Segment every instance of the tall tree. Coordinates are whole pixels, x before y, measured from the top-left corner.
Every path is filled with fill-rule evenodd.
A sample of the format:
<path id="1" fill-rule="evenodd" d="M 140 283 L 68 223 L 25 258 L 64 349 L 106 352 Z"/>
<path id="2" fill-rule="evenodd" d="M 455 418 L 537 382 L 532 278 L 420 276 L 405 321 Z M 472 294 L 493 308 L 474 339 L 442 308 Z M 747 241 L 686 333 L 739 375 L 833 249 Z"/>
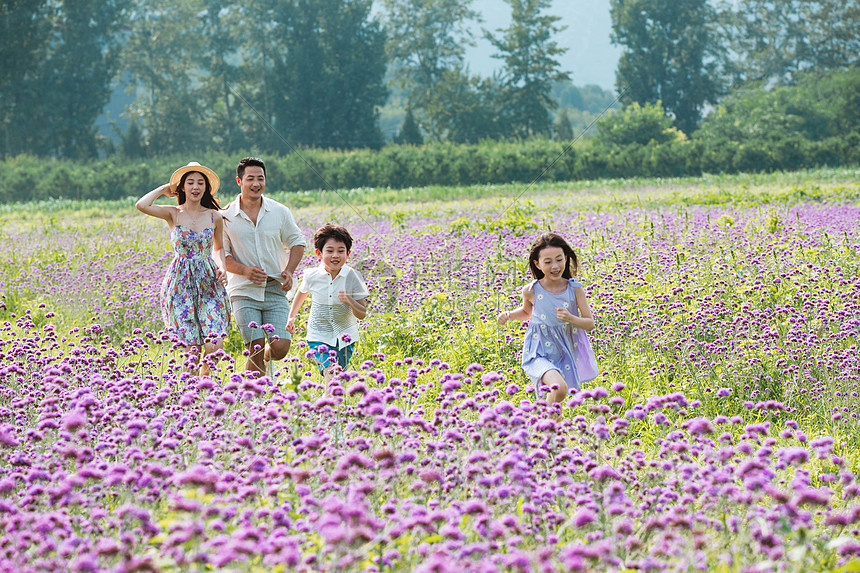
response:
<path id="1" fill-rule="evenodd" d="M 507 29 L 498 29 L 496 36 L 485 30 L 485 36 L 498 51 L 493 57 L 503 60 L 503 114 L 514 136 L 527 137 L 539 134 L 548 136 L 551 130 L 550 112 L 558 106 L 552 96 L 553 83 L 570 79 L 569 73 L 562 71 L 556 57 L 567 51 L 552 40 L 553 35 L 563 31 L 567 26 L 557 26 L 560 17 L 542 13 L 551 5 L 550 0 L 506 0 L 512 9 L 511 23 Z"/>
<path id="2" fill-rule="evenodd" d="M 118 35 L 120 21 L 128 2 L 124 0 L 63 0 L 57 1 L 54 28 L 58 40 L 51 42 L 52 48 L 45 62 L 44 92 L 39 102 L 48 110 L 46 115 L 49 119 L 51 148 L 54 155 L 66 157 L 93 157 L 97 152 L 95 121 L 110 98 L 111 84 L 118 65 Z"/>
<path id="3" fill-rule="evenodd" d="M 726 67 L 732 84 L 736 85 L 749 81 L 785 80 L 804 67 L 811 53 L 808 38 L 807 22 L 802 17 L 803 0 L 723 0 L 720 4 L 720 21 L 728 50 L 725 54 L 731 59 Z"/>
<path id="4" fill-rule="evenodd" d="M 616 73 L 616 89 L 623 94 L 622 103 L 656 104 L 660 100 L 667 112 L 674 116 L 677 126 L 686 133 L 694 132 L 700 120 L 702 108 L 715 100 L 721 90 L 715 77 L 716 59 L 718 49 L 712 27 L 715 19 L 714 12 L 707 0 L 677 0 L 673 2 L 662 0 L 611 0 L 612 32 L 613 43 L 624 47 Z"/>
<path id="5" fill-rule="evenodd" d="M 275 57 L 273 109 L 274 124 L 291 143 L 336 148 L 381 147 L 383 140 L 378 124 L 378 107 L 384 104 L 387 94 L 384 83 L 385 65 L 385 38 L 380 24 L 370 16 L 372 0 L 291 0 L 276 7 L 277 36 L 281 50 Z"/>
<path id="6" fill-rule="evenodd" d="M 243 135 L 248 149 L 258 153 L 282 148 L 283 144 L 277 132 L 267 128 L 260 117 L 271 125 L 275 123 L 274 109 L 277 79 L 276 62 L 282 59 L 286 49 L 280 39 L 281 25 L 276 15 L 282 7 L 280 0 L 248 0 L 240 5 L 239 20 L 239 28 L 246 30 L 253 30 L 253 33 L 239 33 L 240 41 L 237 45 L 241 52 L 242 57 L 237 76 L 231 79 L 230 84 L 239 95 L 253 107 L 253 112 L 242 101 L 245 111 L 252 113 L 240 121 Z"/>
<path id="7" fill-rule="evenodd" d="M 479 14 L 472 9 L 472 0 L 381 0 L 386 16 L 385 24 L 388 37 L 386 48 L 393 82 L 407 92 L 408 107 L 414 111 L 430 137 L 437 140 L 444 138 L 449 128 L 449 119 L 444 115 L 438 115 L 439 108 L 433 103 L 445 99 L 452 91 L 454 80 L 463 80 L 468 84 L 473 81 L 463 69 L 463 58 L 466 45 L 473 41 L 467 23 L 480 20 Z M 453 90 L 469 93 L 468 85 L 462 85 Z"/>
<path id="8" fill-rule="evenodd" d="M 559 141 L 566 142 L 572 141 L 574 137 L 574 133 L 567 108 L 562 108 L 556 116 L 554 122 L 554 138 Z"/>
<path id="9" fill-rule="evenodd" d="M 199 79 L 204 88 L 201 93 L 207 110 L 206 127 L 212 135 L 214 145 L 228 153 L 246 149 L 248 141 L 244 129 L 248 120 L 252 119 L 252 113 L 235 94 L 234 89 L 241 95 L 246 89 L 245 75 L 242 71 L 240 52 L 241 42 L 246 26 L 241 6 L 227 0 L 204 0 L 205 11 L 202 15 L 202 33 L 199 44 L 203 52 L 199 62 L 206 72 Z"/>
<path id="10" fill-rule="evenodd" d="M 97 141 L 94 123 L 110 97 L 110 85 L 116 66 L 115 36 L 126 0 L 53 0 L 29 2 L 5 0 L 0 5 L 0 16 L 6 35 L 0 53 L 3 63 L 0 79 L 0 106 L 4 131 L 3 154 L 29 153 L 67 157 L 89 157 L 97 154 Z"/>
<path id="11" fill-rule="evenodd" d="M 806 16 L 810 22 L 808 42 L 813 60 L 812 66 L 816 68 L 831 69 L 855 67 L 860 63 L 860 0 L 819 0 L 805 3 Z"/>
<path id="12" fill-rule="evenodd" d="M 751 81 L 761 81 L 785 84 L 793 83 L 795 74 L 805 70 L 823 71 L 853 66 L 860 62 L 860 2 L 856 0 L 723 0 L 718 3 L 720 28 L 727 49 L 725 53 L 725 67 L 728 79 L 735 86 Z"/>
<path id="13" fill-rule="evenodd" d="M 32 102 L 38 91 L 39 69 L 38 65 L 48 41 L 50 30 L 48 0 L 1 0 L 0 5 L 0 23 L 5 38 L 0 44 L 0 119 L 3 131 L 0 146 L 4 157 L 35 150 L 40 146 L 33 140 L 38 137 L 42 127 L 37 124 L 38 119 L 32 116 Z"/>
<path id="14" fill-rule="evenodd" d="M 128 111 L 131 121 L 138 120 L 142 126 L 146 147 L 152 153 L 172 153 L 191 150 L 202 150 L 212 146 L 212 135 L 206 128 L 206 111 L 200 75 L 205 65 L 204 54 L 198 48 L 204 33 L 204 23 L 201 16 L 206 14 L 202 0 L 135 0 L 130 19 L 130 29 L 124 45 L 123 56 L 124 69 L 131 81 L 130 88 L 137 96 Z"/>
<path id="15" fill-rule="evenodd" d="M 395 143 L 403 144 L 418 145 L 423 144 L 423 136 L 411 110 L 407 109 L 400 131 L 394 139 Z"/>
<path id="16" fill-rule="evenodd" d="M 496 79 L 482 79 L 475 76 L 470 76 L 466 70 L 452 69 L 444 72 L 432 91 L 424 96 L 425 114 L 432 122 L 441 138 L 458 143 L 473 143 L 483 139 L 496 139 L 502 136 L 502 125 L 498 119 L 499 93 Z"/>

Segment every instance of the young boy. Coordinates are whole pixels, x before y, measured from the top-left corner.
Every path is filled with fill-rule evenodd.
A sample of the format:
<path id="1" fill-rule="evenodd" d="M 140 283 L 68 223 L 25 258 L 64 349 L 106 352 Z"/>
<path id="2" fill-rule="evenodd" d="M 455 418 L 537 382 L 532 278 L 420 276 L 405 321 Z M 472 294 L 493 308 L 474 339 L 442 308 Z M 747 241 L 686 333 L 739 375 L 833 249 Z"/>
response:
<path id="1" fill-rule="evenodd" d="M 312 299 L 307 329 L 308 346 L 315 351 L 314 357 L 320 372 L 324 376 L 326 384 L 332 379 L 338 366 L 342 369 L 346 368 L 359 338 L 358 320 L 365 318 L 369 292 L 361 274 L 346 264 L 352 247 L 352 237 L 344 227 L 328 223 L 316 231 L 313 240 L 316 255 L 320 258 L 320 265 L 306 271 L 290 308 L 287 330 L 292 334 L 296 332 L 295 319 L 309 293 Z M 336 356 L 331 356 L 330 351 L 336 351 Z"/>

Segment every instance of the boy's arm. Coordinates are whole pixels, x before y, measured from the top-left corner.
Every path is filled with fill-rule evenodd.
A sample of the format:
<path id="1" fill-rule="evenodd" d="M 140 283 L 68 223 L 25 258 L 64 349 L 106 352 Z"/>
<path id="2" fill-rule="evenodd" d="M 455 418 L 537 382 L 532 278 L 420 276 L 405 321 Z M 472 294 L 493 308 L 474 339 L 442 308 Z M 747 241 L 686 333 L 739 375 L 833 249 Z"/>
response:
<path id="1" fill-rule="evenodd" d="M 350 307 L 355 317 L 360 320 L 365 318 L 368 299 L 364 298 L 356 300 L 345 291 L 339 291 L 338 296 L 338 300 Z"/>
<path id="2" fill-rule="evenodd" d="M 338 292 L 338 300 L 349 307 L 356 318 L 360 320 L 364 319 L 366 316 L 370 293 L 364 280 L 360 273 L 351 267 L 345 285 L 347 290 Z"/>

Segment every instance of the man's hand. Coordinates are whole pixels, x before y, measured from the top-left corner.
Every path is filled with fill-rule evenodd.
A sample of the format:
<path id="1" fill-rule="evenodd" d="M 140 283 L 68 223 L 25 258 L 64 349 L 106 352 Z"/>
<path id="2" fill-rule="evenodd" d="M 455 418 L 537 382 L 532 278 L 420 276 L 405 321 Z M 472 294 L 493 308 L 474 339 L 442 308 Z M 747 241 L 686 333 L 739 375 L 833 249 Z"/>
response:
<path id="1" fill-rule="evenodd" d="M 286 269 L 281 272 L 281 276 L 284 280 L 282 285 L 281 290 L 285 292 L 289 292 L 292 288 L 293 284 L 293 273 Z"/>
<path id="2" fill-rule="evenodd" d="M 252 266 L 246 266 L 243 272 L 243 276 L 252 282 L 259 285 L 263 285 L 267 282 L 268 277 L 264 269 L 260 267 Z"/>

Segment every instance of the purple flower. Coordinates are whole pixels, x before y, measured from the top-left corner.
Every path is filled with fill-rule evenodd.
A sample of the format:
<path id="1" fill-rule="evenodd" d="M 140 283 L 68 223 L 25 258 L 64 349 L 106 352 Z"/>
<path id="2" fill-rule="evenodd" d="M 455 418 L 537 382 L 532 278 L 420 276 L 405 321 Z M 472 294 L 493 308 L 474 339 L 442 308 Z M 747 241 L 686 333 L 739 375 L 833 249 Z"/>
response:
<path id="1" fill-rule="evenodd" d="M 176 475 L 174 479 L 178 485 L 188 485 L 201 486 L 208 490 L 213 490 L 218 479 L 216 474 L 207 467 L 200 465 L 195 465 L 188 468 L 187 470 Z"/>
<path id="2" fill-rule="evenodd" d="M 437 482 L 442 482 L 442 477 L 440 473 L 436 471 L 430 470 L 426 470 L 419 473 L 419 478 L 426 483 Z"/>
<path id="3" fill-rule="evenodd" d="M 611 466 L 604 464 L 589 471 L 589 474 L 595 481 L 600 482 L 607 480 L 613 480 L 622 479 L 621 476 L 617 470 Z"/>
<path id="4" fill-rule="evenodd" d="M 364 468 L 365 469 L 373 467 L 373 461 L 369 458 L 357 452 L 350 452 L 338 461 L 337 469 L 344 471 L 354 467 Z"/>
<path id="5" fill-rule="evenodd" d="M 809 453 L 806 448 L 797 446 L 798 447 L 790 447 L 782 448 L 776 452 L 781 461 L 787 465 L 795 466 L 799 466 L 807 462 L 809 458 Z"/>
<path id="6" fill-rule="evenodd" d="M 834 443 L 834 439 L 828 435 L 811 440 L 810 445 L 816 452 L 819 457 L 824 458 L 828 456 L 832 450 Z"/>
<path id="7" fill-rule="evenodd" d="M 0 445 L 5 446 L 3 447 L 13 448 L 17 447 L 20 443 L 16 436 L 14 432 L 14 427 L 4 424 L 0 429 Z"/>
<path id="8" fill-rule="evenodd" d="M 71 412 L 64 417 L 61 425 L 67 430 L 74 433 L 81 427 L 87 424 L 85 416 L 79 412 Z"/>
<path id="9" fill-rule="evenodd" d="M 712 434 L 715 430 L 709 419 L 704 417 L 698 417 L 692 419 L 687 422 L 687 430 L 692 435 Z"/>
<path id="10" fill-rule="evenodd" d="M 468 365 L 465 370 L 467 375 L 472 375 L 476 373 L 484 370 L 484 368 L 481 364 L 475 363 L 471 363 L 473 364 Z"/>
<path id="11" fill-rule="evenodd" d="M 795 490 L 796 496 L 793 502 L 798 506 L 806 504 L 825 506 L 829 504 L 831 496 L 831 491 L 827 488 L 818 489 L 805 486 L 801 486 Z"/>
<path id="12" fill-rule="evenodd" d="M 584 527 L 594 522 L 597 518 L 596 514 L 592 511 L 586 508 L 582 508 L 575 513 L 572 519 L 573 524 L 578 528 Z"/>

